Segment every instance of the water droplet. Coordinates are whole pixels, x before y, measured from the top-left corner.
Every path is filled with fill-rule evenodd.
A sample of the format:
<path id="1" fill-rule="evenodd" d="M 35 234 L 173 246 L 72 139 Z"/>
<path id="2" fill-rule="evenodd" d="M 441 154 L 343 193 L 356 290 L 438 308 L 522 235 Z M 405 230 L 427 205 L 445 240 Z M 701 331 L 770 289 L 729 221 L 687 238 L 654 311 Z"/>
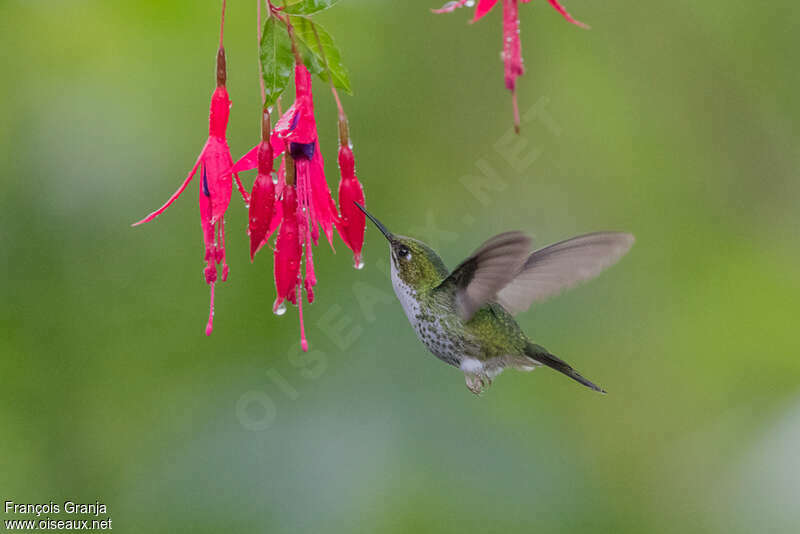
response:
<path id="1" fill-rule="evenodd" d="M 278 181 L 278 176 L 276 172 L 274 171 L 271 173 L 273 184 L 277 185 Z"/>
<path id="2" fill-rule="evenodd" d="M 275 308 L 273 309 L 273 313 L 278 316 L 284 315 L 286 313 L 287 309 L 285 302 L 283 302 Z"/>
<path id="3" fill-rule="evenodd" d="M 363 260 L 359 259 L 355 264 L 354 266 L 356 270 L 361 270 L 364 268 L 365 264 Z"/>

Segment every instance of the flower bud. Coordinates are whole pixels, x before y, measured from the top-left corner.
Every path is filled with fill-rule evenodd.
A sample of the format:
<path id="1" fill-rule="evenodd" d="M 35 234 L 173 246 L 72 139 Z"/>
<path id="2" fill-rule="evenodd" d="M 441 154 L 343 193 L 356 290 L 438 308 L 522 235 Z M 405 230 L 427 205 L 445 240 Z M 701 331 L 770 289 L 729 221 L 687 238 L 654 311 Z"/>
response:
<path id="1" fill-rule="evenodd" d="M 274 253 L 274 273 L 277 295 L 275 303 L 275 309 L 287 298 L 291 301 L 296 302 L 295 292 L 299 282 L 302 253 L 298 232 L 298 226 L 296 213 L 297 209 L 297 200 L 294 186 L 286 186 L 283 191 L 282 205 L 283 213 L 283 219 L 279 230 Z"/>
<path id="2" fill-rule="evenodd" d="M 251 191 L 249 214 L 248 234 L 250 238 L 250 254 L 252 262 L 256 253 L 268 237 L 268 230 L 273 216 L 275 201 L 275 189 L 272 177 L 272 149 L 269 143 L 262 141 L 258 148 L 258 173 Z"/>

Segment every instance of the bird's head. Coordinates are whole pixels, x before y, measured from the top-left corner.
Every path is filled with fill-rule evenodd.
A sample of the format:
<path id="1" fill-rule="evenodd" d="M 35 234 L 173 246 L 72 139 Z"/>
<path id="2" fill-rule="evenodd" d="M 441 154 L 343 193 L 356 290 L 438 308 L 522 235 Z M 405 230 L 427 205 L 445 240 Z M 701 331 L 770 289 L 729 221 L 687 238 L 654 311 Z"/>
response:
<path id="1" fill-rule="evenodd" d="M 362 206 L 357 203 L 356 204 L 382 233 L 389 243 L 390 257 L 392 268 L 392 277 L 396 276 L 405 284 L 416 290 L 430 288 L 440 283 L 443 278 L 447 276 L 448 272 L 444 264 L 437 254 L 426 244 L 416 239 L 391 233 L 383 224 Z"/>

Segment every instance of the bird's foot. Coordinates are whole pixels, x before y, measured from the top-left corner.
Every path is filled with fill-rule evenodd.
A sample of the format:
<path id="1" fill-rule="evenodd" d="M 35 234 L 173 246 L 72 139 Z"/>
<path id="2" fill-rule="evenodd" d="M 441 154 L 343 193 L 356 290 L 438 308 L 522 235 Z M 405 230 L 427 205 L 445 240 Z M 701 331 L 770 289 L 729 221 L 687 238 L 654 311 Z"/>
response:
<path id="1" fill-rule="evenodd" d="M 488 375 L 484 374 L 465 374 L 466 387 L 475 395 L 480 395 L 484 389 L 491 385 L 492 381 Z"/>

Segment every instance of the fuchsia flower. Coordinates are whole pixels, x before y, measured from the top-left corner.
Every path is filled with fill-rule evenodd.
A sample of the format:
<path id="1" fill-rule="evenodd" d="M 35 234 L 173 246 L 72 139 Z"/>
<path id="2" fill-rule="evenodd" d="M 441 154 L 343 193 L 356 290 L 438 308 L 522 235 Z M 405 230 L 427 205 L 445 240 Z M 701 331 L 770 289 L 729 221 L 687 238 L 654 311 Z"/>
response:
<path id="1" fill-rule="evenodd" d="M 350 248 L 354 255 L 354 266 L 358 269 L 363 267 L 362 253 L 366 221 L 364 213 L 353 202 L 358 202 L 361 206 L 365 205 L 363 189 L 355 174 L 353 153 L 350 144 L 342 143 L 339 148 L 338 159 L 341 176 L 338 190 L 339 206 L 341 217 L 339 227 L 342 238 L 346 245 Z"/>
<path id="2" fill-rule="evenodd" d="M 276 240 L 274 255 L 275 259 L 274 270 L 277 297 L 273 306 L 273 311 L 279 311 L 284 301 L 288 300 L 294 304 L 300 302 L 302 306 L 302 298 L 298 299 L 298 289 L 300 289 L 300 281 L 304 236 L 300 233 L 302 213 L 298 214 L 297 209 L 297 197 L 295 187 L 287 186 L 282 189 L 281 201 L 282 209 L 282 220 Z"/>
<path id="3" fill-rule="evenodd" d="M 324 163 L 319 145 L 314 110 L 310 73 L 302 63 L 295 66 L 296 100 L 275 125 L 275 133 L 284 143 L 296 166 L 298 204 L 306 215 L 313 242 L 317 245 L 319 232 L 317 226 L 321 226 L 331 246 L 334 226 L 338 223 L 338 214 L 328 186 L 324 172 Z"/>
<path id="4" fill-rule="evenodd" d="M 256 147 L 257 155 L 257 176 L 252 187 L 250 198 L 248 234 L 250 238 L 250 256 L 252 262 L 256 253 L 275 229 L 272 225 L 275 211 L 275 185 L 272 178 L 273 170 L 273 150 L 269 140 L 269 113 L 264 111 L 262 126 L 262 142 Z"/>
<path id="5" fill-rule="evenodd" d="M 272 310 L 280 315 L 285 308 L 285 300 L 298 305 L 301 330 L 301 347 L 308 351 L 308 343 L 305 336 L 302 312 L 302 294 L 304 289 L 307 302 L 312 303 L 314 299 L 313 289 L 317 282 L 314 269 L 312 246 L 318 244 L 320 226 L 332 248 L 333 229 L 340 229 L 340 220 L 324 174 L 324 163 L 319 145 L 315 117 L 310 73 L 301 62 L 295 65 L 295 101 L 278 121 L 268 142 L 266 126 L 262 130 L 262 142 L 242 157 L 232 168 L 238 172 L 258 167 L 258 175 L 254 184 L 250 205 L 250 220 L 251 258 L 277 228 L 278 230 L 274 254 L 274 271 L 277 296 Z M 284 162 L 279 170 L 277 187 L 273 188 L 271 173 L 273 156 L 284 154 Z M 302 270 L 305 257 L 304 276 Z"/>
<path id="6" fill-rule="evenodd" d="M 519 0 L 503 0 L 503 54 L 505 82 L 506 86 L 512 93 L 512 99 L 516 131 L 519 131 L 519 114 L 516 96 L 516 78 L 523 74 L 524 70 L 521 52 L 521 47 L 519 25 L 518 4 Z M 472 22 L 476 22 L 484 16 L 494 7 L 498 0 L 478 0 Z M 472 0 L 455 0 L 447 3 L 440 9 L 431 10 L 435 13 L 448 13 L 465 6 L 469 6 L 473 4 Z M 589 28 L 585 24 L 573 18 L 557 0 L 548 0 L 551 6 L 555 9 L 569 22 L 584 28 Z M 525 4 L 531 0 L 522 0 Z"/>
<path id="7" fill-rule="evenodd" d="M 210 286 L 210 305 L 209 316 L 206 328 L 206 335 L 210 335 L 213 328 L 214 302 L 214 290 L 218 275 L 216 265 L 222 264 L 221 280 L 226 281 L 229 271 L 225 258 L 224 215 L 230 202 L 232 190 L 232 175 L 236 177 L 236 182 L 243 199 L 248 203 L 248 196 L 241 183 L 237 174 L 232 171 L 232 160 L 226 138 L 226 133 L 231 103 L 226 88 L 226 69 L 225 54 L 221 34 L 217 58 L 217 86 L 212 96 L 209 119 L 209 136 L 190 172 L 182 184 L 163 206 L 143 219 L 133 224 L 135 226 L 151 221 L 166 210 L 184 191 L 200 167 L 201 177 L 199 188 L 199 203 L 205 250 L 206 266 L 204 270 L 205 280 Z"/>
<path id="8" fill-rule="evenodd" d="M 365 203 L 363 191 L 355 175 L 352 151 L 348 140 L 340 148 L 339 159 L 342 176 L 339 191 L 345 217 L 341 220 L 326 180 L 314 112 L 311 77 L 298 50 L 291 19 L 268 1 L 270 24 L 284 23 L 288 32 L 295 63 L 295 101 L 271 129 L 269 108 L 266 95 L 266 70 L 273 67 L 262 43 L 261 2 L 257 3 L 258 40 L 261 53 L 261 87 L 263 103 L 261 141 L 234 165 L 226 138 L 231 103 L 226 87 L 227 76 L 223 34 L 226 0 L 222 0 L 222 12 L 217 60 L 217 85 L 211 99 L 208 137 L 194 165 L 181 185 L 165 204 L 133 226 L 151 221 L 165 211 L 184 191 L 200 169 L 199 204 L 205 251 L 204 276 L 210 287 L 210 303 L 206 335 L 210 335 L 213 328 L 215 286 L 218 278 L 225 282 L 229 273 L 225 252 L 225 215 L 231 199 L 233 177 L 248 209 L 248 230 L 251 262 L 260 248 L 276 233 L 274 252 L 274 277 L 277 295 L 272 309 L 278 316 L 285 312 L 287 301 L 298 306 L 302 349 L 308 351 L 303 320 L 303 295 L 308 303 L 314 302 L 314 288 L 317 282 L 313 261 L 313 246 L 319 243 L 320 227 L 333 249 L 334 227 L 354 253 L 358 267 L 361 263 L 365 222 L 364 214 L 354 208 L 353 202 Z M 340 135 L 346 131 L 346 122 L 319 36 L 316 41 L 340 112 Z M 250 196 L 242 185 L 238 172 L 258 168 Z M 282 87 L 272 87 L 269 105 L 275 104 Z M 280 83 L 287 84 L 289 72 L 282 69 Z M 277 173 L 273 173 L 274 159 L 281 156 Z M 318 27 L 304 17 L 316 36 Z M 271 57 L 273 61 L 284 61 L 285 57 Z M 278 53 L 279 45 L 272 51 Z"/>
<path id="9" fill-rule="evenodd" d="M 459 8 L 474 5 L 474 0 L 455 0 L 448 2 L 438 9 L 433 9 L 432 12 L 439 14 L 452 12 Z M 475 22 L 484 16 L 494 7 L 498 0 L 478 0 L 473 20 L 470 22 Z M 558 0 L 548 0 L 551 6 L 555 9 L 569 22 L 588 29 L 588 26 L 581 22 L 574 19 L 559 2 Z M 521 0 L 526 4 L 531 0 Z"/>

